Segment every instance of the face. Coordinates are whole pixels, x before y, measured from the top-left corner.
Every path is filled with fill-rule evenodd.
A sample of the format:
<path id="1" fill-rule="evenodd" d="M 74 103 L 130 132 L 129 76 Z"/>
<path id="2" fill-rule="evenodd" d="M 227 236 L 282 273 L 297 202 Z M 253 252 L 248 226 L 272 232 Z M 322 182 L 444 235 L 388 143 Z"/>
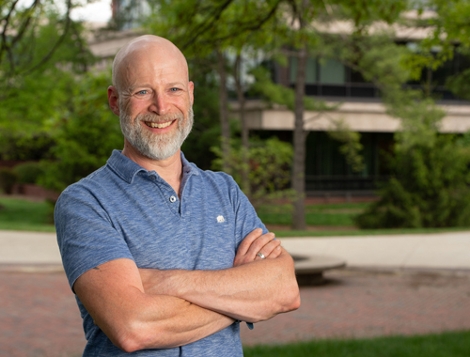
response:
<path id="1" fill-rule="evenodd" d="M 193 121 L 193 111 L 191 106 L 185 118 L 184 114 L 178 114 L 162 117 L 152 113 L 147 113 L 139 114 L 134 118 L 124 110 L 121 110 L 120 119 L 121 129 L 125 138 L 132 147 L 136 149 L 141 155 L 154 160 L 164 160 L 171 157 L 177 152 L 192 129 Z M 146 126 L 157 127 L 163 127 L 176 120 L 176 130 L 161 134 L 155 133 L 145 128 Z"/>
<path id="2" fill-rule="evenodd" d="M 193 83 L 188 81 L 187 66 L 185 60 L 180 58 L 176 54 L 166 53 L 160 48 L 147 48 L 143 51 L 139 51 L 129 56 L 123 62 L 120 69 L 119 91 L 114 86 L 109 90 L 110 104 L 114 112 L 119 115 L 122 130 L 127 146 L 131 146 L 132 150 L 143 156 L 155 160 L 164 160 L 176 154 L 192 128 L 193 122 L 192 104 L 193 100 Z"/>

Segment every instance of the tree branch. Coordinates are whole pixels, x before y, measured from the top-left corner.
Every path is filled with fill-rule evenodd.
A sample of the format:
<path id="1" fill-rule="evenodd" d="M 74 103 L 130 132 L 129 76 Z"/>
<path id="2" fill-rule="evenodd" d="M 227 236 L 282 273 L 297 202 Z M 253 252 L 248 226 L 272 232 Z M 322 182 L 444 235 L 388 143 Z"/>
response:
<path id="1" fill-rule="evenodd" d="M 51 49 L 37 64 L 26 70 L 21 73 L 24 75 L 26 75 L 36 70 L 42 66 L 52 57 L 55 52 L 65 39 L 68 33 L 69 28 L 71 23 L 70 13 L 72 8 L 72 0 L 67 0 L 67 10 L 65 16 L 65 23 L 63 32 L 57 41 Z"/>
<path id="2" fill-rule="evenodd" d="M 236 24 L 238 34 L 255 31 L 260 29 L 268 20 L 272 18 L 277 10 L 281 0 L 277 0 L 266 16 L 262 17 L 259 21 L 252 21 L 252 20 Z M 187 48 L 196 43 L 197 43 L 198 38 L 211 28 L 213 27 L 216 22 L 220 17 L 225 9 L 229 6 L 232 0 L 228 0 L 221 6 L 208 24 L 194 31 L 190 32 L 195 34 L 186 42 L 183 48 Z M 223 36 L 217 37 L 212 37 L 209 43 L 214 43 L 214 44 L 222 42 L 233 37 L 233 34 L 228 34 Z"/>

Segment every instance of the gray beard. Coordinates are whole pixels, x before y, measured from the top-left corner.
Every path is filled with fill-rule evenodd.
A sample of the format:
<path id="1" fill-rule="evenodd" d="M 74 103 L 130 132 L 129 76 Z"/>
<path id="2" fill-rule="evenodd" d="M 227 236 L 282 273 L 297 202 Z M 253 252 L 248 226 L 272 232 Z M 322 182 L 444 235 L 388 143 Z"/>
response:
<path id="1" fill-rule="evenodd" d="M 155 160 L 164 160 L 174 155 L 181 147 L 184 141 L 192 129 L 194 118 L 192 106 L 188 111 L 186 120 L 183 115 L 162 117 L 154 114 L 140 114 L 135 119 L 134 124 L 130 124 L 132 119 L 121 107 L 120 123 L 122 132 L 127 141 L 140 153 L 146 157 Z M 141 121 L 162 121 L 162 119 L 177 119 L 177 130 L 175 133 L 160 135 L 153 134 L 143 128 L 140 124 Z"/>

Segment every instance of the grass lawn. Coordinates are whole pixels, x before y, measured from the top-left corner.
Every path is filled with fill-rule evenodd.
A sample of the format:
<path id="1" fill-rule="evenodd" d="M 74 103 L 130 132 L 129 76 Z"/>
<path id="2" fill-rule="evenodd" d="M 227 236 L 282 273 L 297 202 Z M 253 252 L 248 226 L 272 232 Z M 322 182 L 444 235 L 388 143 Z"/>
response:
<path id="1" fill-rule="evenodd" d="M 341 204 L 318 204 L 306 206 L 306 219 L 309 230 L 303 231 L 295 231 L 290 229 L 291 219 L 291 211 L 285 204 L 274 207 L 263 207 L 257 212 L 270 230 L 275 232 L 278 237 L 327 236 L 344 236 L 411 233 L 431 233 L 464 230 L 469 228 L 423 229 L 396 229 L 362 230 L 357 229 L 353 224 L 353 217 L 365 209 L 369 203 L 343 203 Z M 19 230 L 52 232 L 55 230 L 52 220 L 52 206 L 44 201 L 37 201 L 8 196 L 0 196 L 0 230 Z"/>
<path id="2" fill-rule="evenodd" d="M 405 337 L 398 336 L 367 339 L 343 340 L 318 340 L 310 342 L 299 343 L 274 346 L 264 346 L 244 347 L 245 357 L 311 357 L 422 357 L 466 357 L 470 355 L 470 331 L 462 332 L 450 332 L 441 334 Z"/>
<path id="3" fill-rule="evenodd" d="M 270 206 L 265 206 L 258 209 L 258 213 L 263 222 L 279 237 L 345 236 L 399 234 L 430 233 L 469 230 L 469 228 L 433 228 L 411 229 L 388 229 L 362 230 L 357 228 L 354 224 L 354 217 L 364 211 L 370 203 L 336 203 L 334 204 L 318 204 L 306 206 L 306 221 L 308 229 L 304 231 L 295 231 L 290 229 L 292 218 L 292 210 L 288 205 Z"/>
<path id="4" fill-rule="evenodd" d="M 354 227 L 354 222 L 353 217 L 362 212 L 368 207 L 369 203 L 340 203 L 336 204 L 323 204 L 307 205 L 305 210 L 306 212 L 306 221 L 307 225 L 335 227 Z M 280 205 L 278 206 L 263 206 L 258 209 L 258 213 L 261 219 L 267 224 L 284 225 L 291 225 L 292 219 L 292 209 L 287 205 Z"/>
<path id="5" fill-rule="evenodd" d="M 0 230 L 15 230 L 38 231 L 54 232 L 55 230 L 52 220 L 52 206 L 44 201 L 35 201 L 5 196 L 0 196 Z"/>

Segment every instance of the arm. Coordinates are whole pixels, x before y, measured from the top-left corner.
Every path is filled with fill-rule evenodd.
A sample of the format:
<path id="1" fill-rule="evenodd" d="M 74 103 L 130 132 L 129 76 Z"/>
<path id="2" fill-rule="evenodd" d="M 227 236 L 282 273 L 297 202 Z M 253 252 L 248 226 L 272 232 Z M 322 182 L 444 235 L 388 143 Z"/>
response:
<path id="1" fill-rule="evenodd" d="M 114 344 L 127 352 L 150 348 L 168 348 L 184 345 L 195 341 L 221 330 L 235 322 L 231 318 L 195 305 L 182 299 L 166 295 L 149 295 L 144 291 L 138 269 L 133 261 L 128 259 L 117 259 L 101 265 L 94 269 L 88 271 L 78 278 L 74 285 L 75 292 L 96 323 Z"/>
<path id="2" fill-rule="evenodd" d="M 160 270 L 141 270 L 141 275 L 147 292 L 155 294 L 164 294 L 178 297 L 203 307 L 243 321 L 254 322 L 268 319 L 280 313 L 290 311 L 298 308 L 300 304 L 299 290 L 296 280 L 293 260 L 287 252 L 280 246 L 273 247 L 272 234 L 261 235 L 261 230 L 258 229 L 249 234 L 240 246 L 236 256 L 233 268 L 215 271 Z M 260 249 L 267 250 L 270 259 L 255 259 L 257 253 Z"/>

